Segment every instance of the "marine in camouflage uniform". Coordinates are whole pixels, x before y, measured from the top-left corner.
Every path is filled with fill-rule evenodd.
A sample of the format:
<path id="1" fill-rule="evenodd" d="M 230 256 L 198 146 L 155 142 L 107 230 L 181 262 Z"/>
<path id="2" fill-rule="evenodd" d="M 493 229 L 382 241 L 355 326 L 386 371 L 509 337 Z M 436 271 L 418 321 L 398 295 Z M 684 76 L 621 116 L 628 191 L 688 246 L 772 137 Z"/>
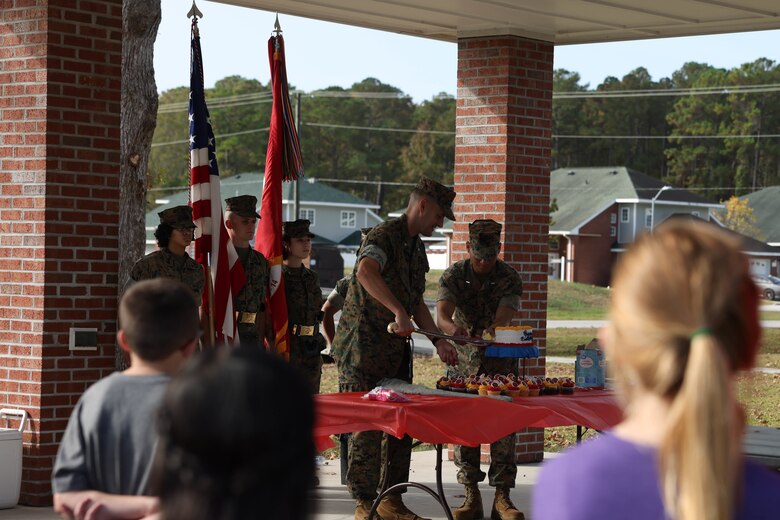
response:
<path id="1" fill-rule="evenodd" d="M 355 274 L 354 269 L 353 272 L 337 281 L 334 288 L 328 296 L 322 308 L 323 316 L 323 329 L 325 336 L 329 343 L 332 342 L 334 335 L 334 315 L 343 308 L 344 303 L 348 290 L 351 278 L 354 278 Z M 361 228 L 361 246 L 368 233 L 372 228 L 368 227 L 366 228 Z M 360 253 L 360 247 L 357 248 L 356 258 Z"/>
<path id="2" fill-rule="evenodd" d="M 192 231 L 197 227 L 192 218 L 192 208 L 188 206 L 178 206 L 159 212 L 160 222 L 155 234 L 158 238 L 159 250 L 151 253 L 137 261 L 132 268 L 125 289 L 135 282 L 143 280 L 158 278 L 171 278 L 181 282 L 192 290 L 199 305 L 204 291 L 205 276 L 202 266 L 182 250 L 182 254 L 177 254 L 169 248 L 170 237 L 175 230 L 180 230 L 190 237 L 187 246 L 192 239 Z"/>
<path id="3" fill-rule="evenodd" d="M 302 265 L 298 267 L 283 265 L 284 286 L 288 311 L 288 326 L 290 341 L 290 362 L 304 372 L 310 382 L 313 393 L 319 393 L 322 363 L 321 351 L 326 347 L 325 338 L 320 334 L 319 325 L 321 318 L 322 295 L 318 274 Z M 309 230 L 309 220 L 300 219 L 292 222 L 284 222 L 284 240 L 306 237 L 313 238 L 313 234 Z"/>
<path id="4" fill-rule="evenodd" d="M 265 303 L 270 273 L 269 264 L 263 255 L 249 246 L 249 240 L 254 237 L 254 231 L 257 221 L 260 217 L 256 210 L 257 198 L 250 195 L 242 195 L 226 199 L 226 224 L 232 241 L 246 276 L 246 283 L 234 298 L 233 307 L 236 314 L 236 321 L 240 344 L 262 347 L 266 332 L 267 323 L 265 309 Z M 241 228 L 241 222 L 237 227 L 232 216 L 234 214 L 243 219 L 249 219 L 246 229 Z"/>
<path id="5" fill-rule="evenodd" d="M 447 268 L 440 278 L 437 307 L 440 328 L 452 334 L 479 338 L 487 328 L 494 334 L 495 325 L 508 326 L 514 314 L 520 310 L 520 300 L 522 293 L 522 281 L 517 271 L 497 257 L 500 246 L 501 224 L 491 220 L 478 220 L 469 225 L 469 259 L 460 261 Z M 454 345 L 458 352 L 459 365 L 447 368 L 447 377 L 466 376 L 470 374 L 517 374 L 518 362 L 517 358 L 490 358 L 485 356 L 484 349 L 472 344 Z M 506 490 L 508 498 L 508 488 L 514 487 L 517 469 L 514 455 L 515 433 L 490 444 L 491 461 L 488 473 L 490 486 Z M 478 493 L 477 484 L 485 479 L 486 474 L 480 470 L 480 447 L 455 446 L 455 462 L 459 469 L 457 476 L 458 483 L 466 485 L 467 505 L 470 491 Z M 460 507 L 453 512 L 455 518 L 481 518 L 481 514 L 471 514 L 468 507 Z M 494 516 L 494 518 L 516 518 L 512 516 Z M 481 512 L 481 498 L 478 507 Z"/>
<path id="6" fill-rule="evenodd" d="M 412 357 L 408 338 L 388 333 L 388 323 L 398 322 L 396 315 L 387 306 L 371 295 L 360 280 L 365 261 L 372 260 L 377 265 L 381 281 L 404 309 L 407 317 L 415 313 L 415 319 L 426 331 L 436 328 L 423 300 L 426 274 L 429 268 L 424 246 L 418 233 L 409 233 L 418 223 L 419 216 L 415 211 L 410 218 L 408 211 L 399 218 L 383 222 L 372 229 L 362 243 L 357 260 L 358 275 L 350 277 L 349 286 L 331 351 L 338 364 L 339 374 L 339 391 L 344 392 L 366 392 L 376 387 L 381 379 L 392 378 L 412 382 Z M 357 501 L 355 519 L 365 518 L 379 487 L 382 457 L 382 431 L 364 431 L 352 433 L 349 443 L 347 482 L 351 494 Z M 387 436 L 388 486 L 408 481 L 411 450 L 411 437 L 405 435 L 403 439 Z M 429 179 L 423 177 L 410 198 L 410 209 L 419 197 L 425 197 L 436 206 L 428 211 L 440 212 L 454 220 L 451 207 L 455 192 Z M 378 512 L 381 517 L 410 519 L 420 518 L 404 507 L 399 494 L 385 497 L 379 507 Z M 428 234 L 434 230 L 433 224 L 421 232 Z M 443 217 L 439 217 L 438 226 L 442 225 Z"/>

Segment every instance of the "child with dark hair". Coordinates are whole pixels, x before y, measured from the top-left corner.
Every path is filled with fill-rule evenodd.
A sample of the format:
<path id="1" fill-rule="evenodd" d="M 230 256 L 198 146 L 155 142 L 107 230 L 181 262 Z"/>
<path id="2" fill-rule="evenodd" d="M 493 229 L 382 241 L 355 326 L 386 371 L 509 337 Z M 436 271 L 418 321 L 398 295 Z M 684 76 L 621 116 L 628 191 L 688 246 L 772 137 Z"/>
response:
<path id="1" fill-rule="evenodd" d="M 160 445 L 154 464 L 153 489 L 160 499 L 160 517 L 164 520 L 194 520 L 264 518 L 280 520 L 306 519 L 311 507 L 309 493 L 314 482 L 313 401 L 307 385 L 298 373 L 282 360 L 255 347 L 203 352 L 197 356 L 168 387 L 159 415 Z"/>
<path id="2" fill-rule="evenodd" d="M 74 409 L 60 444 L 52 476 L 55 508 L 60 514 L 71 516 L 76 508 L 89 508 L 88 502 L 113 499 L 113 495 L 148 495 L 148 478 L 156 442 L 154 422 L 158 407 L 171 376 L 193 352 L 200 334 L 197 307 L 190 290 L 180 282 L 163 278 L 136 283 L 125 293 L 120 303 L 119 314 L 120 329 L 117 335 L 119 346 L 130 354 L 131 367 L 123 372 L 116 372 L 92 385 L 83 395 Z M 155 500 L 150 498 L 142 504 L 153 510 Z"/>

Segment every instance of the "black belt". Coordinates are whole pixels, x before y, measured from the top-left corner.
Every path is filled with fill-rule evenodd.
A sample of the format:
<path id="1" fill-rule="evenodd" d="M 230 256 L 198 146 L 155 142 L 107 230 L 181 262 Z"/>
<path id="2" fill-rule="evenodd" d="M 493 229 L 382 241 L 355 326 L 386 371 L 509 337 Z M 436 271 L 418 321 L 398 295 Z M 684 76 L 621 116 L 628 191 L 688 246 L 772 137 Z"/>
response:
<path id="1" fill-rule="evenodd" d="M 318 332 L 318 324 L 314 323 L 316 324 L 311 325 L 307 325 L 295 324 L 291 325 L 289 330 L 292 335 L 302 337 L 308 337 L 315 336 Z"/>

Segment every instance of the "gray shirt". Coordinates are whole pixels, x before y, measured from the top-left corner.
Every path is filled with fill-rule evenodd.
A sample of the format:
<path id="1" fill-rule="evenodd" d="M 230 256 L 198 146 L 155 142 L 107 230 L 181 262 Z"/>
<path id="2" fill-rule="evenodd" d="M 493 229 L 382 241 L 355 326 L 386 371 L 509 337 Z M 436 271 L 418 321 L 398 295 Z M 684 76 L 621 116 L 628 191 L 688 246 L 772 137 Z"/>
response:
<path id="1" fill-rule="evenodd" d="M 155 425 L 159 406 L 170 378 L 166 375 L 130 376 L 121 373 L 114 373 L 91 386 L 83 395 L 74 409 L 60 444 L 52 476 L 52 485 L 55 493 L 86 490 L 97 490 L 112 494 L 141 495 L 148 494 L 148 478 L 157 440 Z"/>

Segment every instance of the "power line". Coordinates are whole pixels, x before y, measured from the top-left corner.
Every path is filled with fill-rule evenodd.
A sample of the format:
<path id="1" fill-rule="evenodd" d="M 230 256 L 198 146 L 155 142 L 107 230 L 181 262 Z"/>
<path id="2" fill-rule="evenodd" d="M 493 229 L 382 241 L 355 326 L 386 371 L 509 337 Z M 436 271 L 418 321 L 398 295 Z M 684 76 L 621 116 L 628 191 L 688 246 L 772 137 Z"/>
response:
<path id="1" fill-rule="evenodd" d="M 553 99 L 599 98 L 610 98 L 676 96 L 707 95 L 724 95 L 740 93 L 763 93 L 780 91 L 780 84 L 765 84 L 761 85 L 742 85 L 682 88 L 656 89 L 619 90 L 611 91 L 578 91 L 553 93 Z"/>
<path id="2" fill-rule="evenodd" d="M 336 91 L 319 90 L 308 93 L 301 91 L 293 91 L 289 93 L 293 95 L 300 94 L 307 97 L 370 99 L 410 99 L 410 96 L 399 93 L 388 92 Z M 211 98 L 208 102 L 209 109 L 234 107 L 255 104 L 268 103 L 272 102 L 272 91 L 264 92 L 245 94 Z M 158 113 L 173 113 L 187 110 L 189 101 L 167 103 L 159 106 Z"/>
<path id="3" fill-rule="evenodd" d="M 553 92 L 553 99 L 614 98 L 652 97 L 673 96 L 744 94 L 776 92 L 780 91 L 780 84 L 763 84 L 759 85 L 723 85 L 703 87 L 657 89 L 636 89 L 608 91 L 587 91 Z M 409 100 L 410 96 L 402 93 L 388 92 L 321 90 L 307 92 L 295 90 L 290 93 L 312 98 L 391 99 L 400 100 Z M 268 91 L 212 98 L 209 102 L 209 108 L 225 108 L 271 102 L 272 92 Z M 167 103 L 159 107 L 158 113 L 170 113 L 187 110 L 188 106 L 188 101 Z"/>
<path id="4" fill-rule="evenodd" d="M 393 132 L 412 133 L 455 135 L 455 131 L 440 131 L 432 130 L 410 129 L 391 128 L 381 127 L 374 127 L 350 125 L 346 125 L 325 123 L 313 123 L 305 122 L 304 125 L 308 126 L 341 129 L 375 131 Z"/>
<path id="5" fill-rule="evenodd" d="M 233 136 L 239 135 L 243 135 L 262 132 L 268 131 L 271 128 L 269 127 L 259 129 L 249 130 L 235 132 L 215 135 L 215 139 L 220 139 Z M 163 143 L 153 143 L 150 147 L 155 147 L 187 143 L 191 142 L 187 139 L 184 140 L 167 142 Z"/>
<path id="6" fill-rule="evenodd" d="M 585 135 L 562 135 L 554 134 L 552 137 L 556 139 L 645 139 L 649 140 L 658 139 L 668 140 L 677 139 L 733 139 L 772 138 L 779 138 L 780 134 L 751 134 L 729 135 L 672 135 L 664 136 L 642 135 L 595 135 L 591 136 Z"/>

